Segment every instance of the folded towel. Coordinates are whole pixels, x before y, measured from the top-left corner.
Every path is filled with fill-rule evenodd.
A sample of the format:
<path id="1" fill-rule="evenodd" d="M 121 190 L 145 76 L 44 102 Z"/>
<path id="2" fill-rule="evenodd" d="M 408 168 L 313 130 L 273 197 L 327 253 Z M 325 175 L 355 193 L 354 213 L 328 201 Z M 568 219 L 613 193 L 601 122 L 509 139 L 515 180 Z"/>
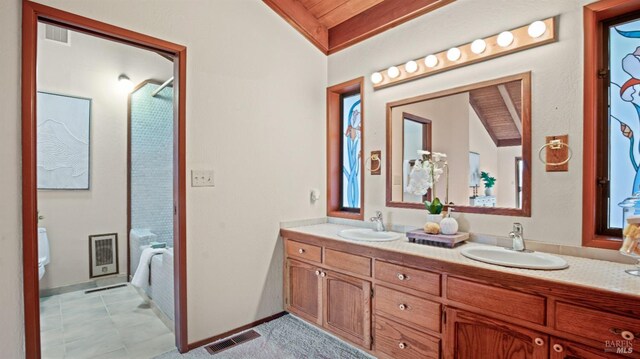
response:
<path id="1" fill-rule="evenodd" d="M 150 264 L 151 260 L 154 255 L 161 254 L 167 252 L 167 248 L 147 248 L 142 251 L 139 263 L 131 282 L 132 285 L 140 288 L 144 288 L 145 284 L 148 283 L 150 274 Z"/>

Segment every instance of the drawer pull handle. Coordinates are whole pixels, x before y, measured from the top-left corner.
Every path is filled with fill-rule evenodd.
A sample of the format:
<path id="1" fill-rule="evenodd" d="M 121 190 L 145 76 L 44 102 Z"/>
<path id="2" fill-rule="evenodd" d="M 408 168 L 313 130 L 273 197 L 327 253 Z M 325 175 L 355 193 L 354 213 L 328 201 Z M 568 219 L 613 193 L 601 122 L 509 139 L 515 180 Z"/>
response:
<path id="1" fill-rule="evenodd" d="M 563 349 L 562 345 L 558 344 L 554 344 L 553 346 L 553 350 L 556 352 L 560 353 L 563 352 L 564 348 Z"/>
<path id="2" fill-rule="evenodd" d="M 299 255 L 300 254 L 304 254 L 305 252 L 305 250 L 301 248 L 298 250 Z"/>
<path id="3" fill-rule="evenodd" d="M 320 275 L 321 277 L 325 277 L 326 275 L 326 273 L 325 272 L 321 272 Z"/>
<path id="4" fill-rule="evenodd" d="M 635 338 L 638 334 L 634 334 L 634 333 L 629 331 L 615 328 L 613 328 L 609 330 L 612 334 L 619 335 L 625 340 L 634 340 Z"/>
<path id="5" fill-rule="evenodd" d="M 318 276 L 322 273 L 318 270 L 315 271 L 316 276 Z"/>
<path id="6" fill-rule="evenodd" d="M 402 342 L 400 342 L 398 346 L 399 346 L 400 349 L 404 349 L 408 346 L 404 343 Z"/>
<path id="7" fill-rule="evenodd" d="M 400 273 L 400 274 L 397 275 L 397 278 L 401 281 L 403 281 L 409 278 L 405 275 Z"/>
<path id="8" fill-rule="evenodd" d="M 398 307 L 399 309 L 403 311 L 407 309 L 407 306 L 404 304 L 400 304 Z"/>
<path id="9" fill-rule="evenodd" d="M 543 346 L 544 344 L 544 340 L 541 338 L 535 338 L 534 341 L 535 344 L 539 346 Z"/>

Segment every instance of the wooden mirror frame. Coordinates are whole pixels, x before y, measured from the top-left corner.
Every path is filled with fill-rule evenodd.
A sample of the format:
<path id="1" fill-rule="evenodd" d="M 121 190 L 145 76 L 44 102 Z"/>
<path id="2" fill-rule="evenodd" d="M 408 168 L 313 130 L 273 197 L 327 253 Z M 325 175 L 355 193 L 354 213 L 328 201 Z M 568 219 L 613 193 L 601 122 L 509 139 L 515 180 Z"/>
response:
<path id="1" fill-rule="evenodd" d="M 448 96 L 481 88 L 518 80 L 522 81 L 522 149 L 523 171 L 522 208 L 488 207 L 476 207 L 465 205 L 454 205 L 456 212 L 525 217 L 531 217 L 531 162 L 532 158 L 531 137 L 531 71 L 463 86 L 397 101 L 387 103 L 386 108 L 386 185 L 386 207 L 418 209 L 426 210 L 423 203 L 405 203 L 392 200 L 392 175 L 391 171 L 392 161 L 392 108 L 407 105 Z"/>

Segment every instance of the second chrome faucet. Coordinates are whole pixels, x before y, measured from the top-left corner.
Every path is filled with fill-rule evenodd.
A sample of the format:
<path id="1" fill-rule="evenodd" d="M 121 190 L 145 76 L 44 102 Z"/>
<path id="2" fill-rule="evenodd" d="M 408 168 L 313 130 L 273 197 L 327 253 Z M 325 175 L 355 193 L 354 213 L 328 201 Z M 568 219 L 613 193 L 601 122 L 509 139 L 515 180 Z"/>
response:
<path id="1" fill-rule="evenodd" d="M 512 240 L 512 246 L 510 249 L 515 251 L 522 252 L 530 252 L 526 249 L 524 240 L 523 227 L 521 223 L 514 223 L 512 233 L 511 231 L 509 235 Z"/>
<path id="2" fill-rule="evenodd" d="M 375 223 L 377 225 L 376 226 L 375 230 L 378 232 L 382 232 L 386 231 L 383 221 L 382 212 L 380 211 L 376 211 L 376 216 L 370 218 L 370 221 Z"/>

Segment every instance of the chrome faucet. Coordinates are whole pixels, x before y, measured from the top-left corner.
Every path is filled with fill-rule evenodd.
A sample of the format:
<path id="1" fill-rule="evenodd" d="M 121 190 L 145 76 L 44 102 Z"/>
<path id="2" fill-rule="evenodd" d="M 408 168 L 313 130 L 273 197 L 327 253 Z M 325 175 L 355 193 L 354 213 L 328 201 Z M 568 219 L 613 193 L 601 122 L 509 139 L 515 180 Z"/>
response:
<path id="1" fill-rule="evenodd" d="M 522 252 L 527 252 L 523 236 L 523 227 L 521 223 L 514 223 L 512 233 L 511 231 L 509 235 L 512 240 L 512 246 L 511 250 Z"/>
<path id="2" fill-rule="evenodd" d="M 376 211 L 376 216 L 370 218 L 370 221 L 375 223 L 376 225 L 375 231 L 379 232 L 383 232 L 386 230 L 383 222 L 382 213 L 381 211 Z"/>

